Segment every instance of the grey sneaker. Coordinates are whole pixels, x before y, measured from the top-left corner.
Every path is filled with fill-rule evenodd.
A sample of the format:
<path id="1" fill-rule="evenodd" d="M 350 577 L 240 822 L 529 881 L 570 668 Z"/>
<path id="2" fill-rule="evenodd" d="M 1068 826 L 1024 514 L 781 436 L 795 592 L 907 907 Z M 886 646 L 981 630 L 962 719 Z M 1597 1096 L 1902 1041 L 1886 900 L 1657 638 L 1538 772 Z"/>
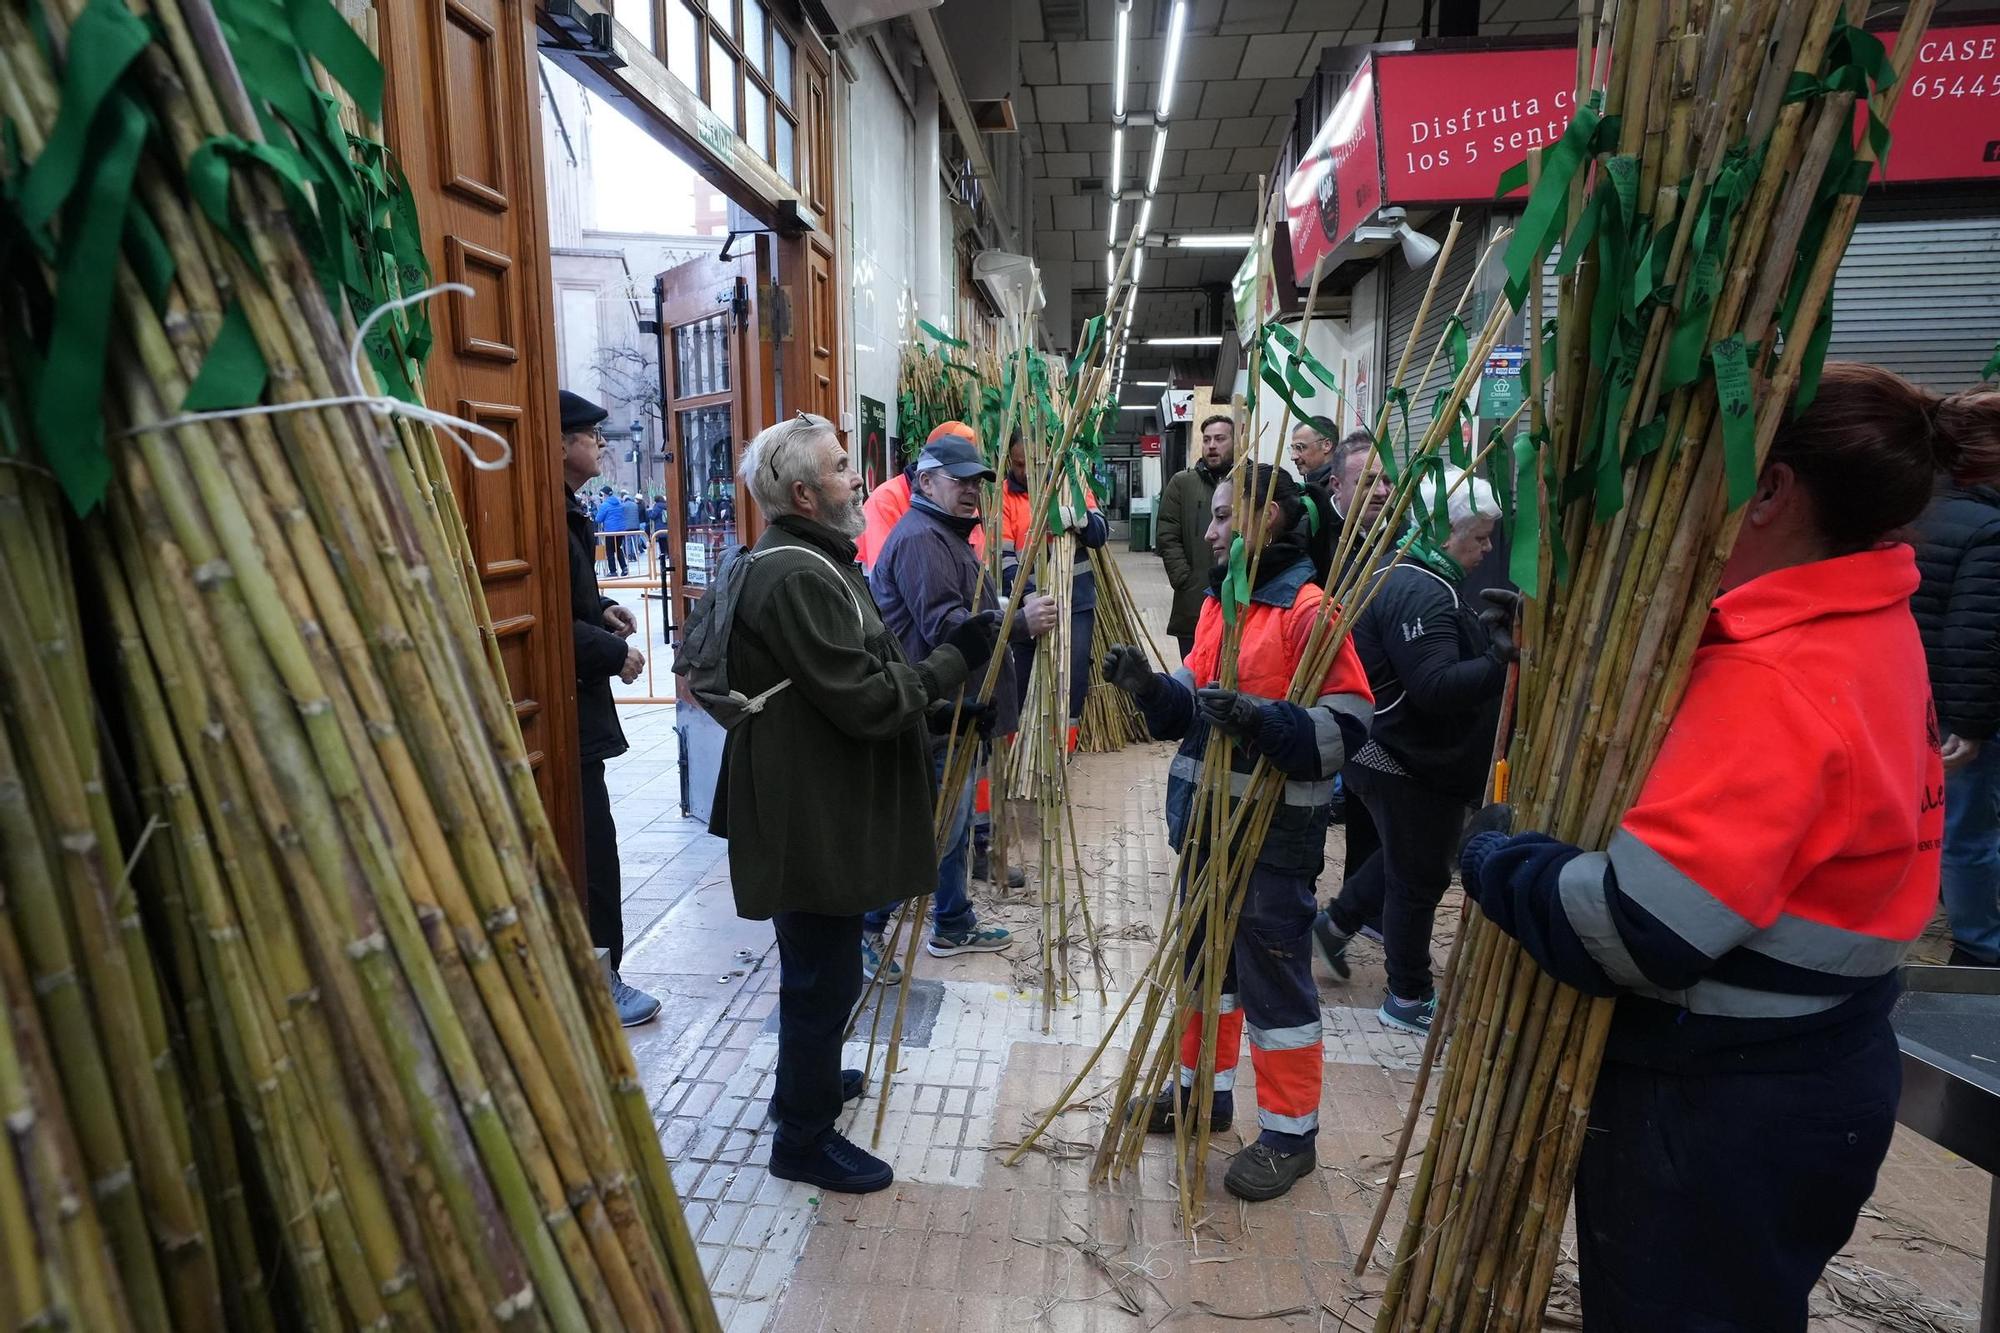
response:
<path id="1" fill-rule="evenodd" d="M 1435 996 L 1419 1000 L 1405 1000 L 1391 994 L 1386 998 L 1377 1015 L 1385 1025 L 1421 1036 L 1428 1036 L 1436 1007 Z"/>
<path id="2" fill-rule="evenodd" d="M 968 953 L 1002 951 L 1011 941 L 1011 932 L 998 926 L 975 926 L 969 930 L 949 933 L 934 932 L 926 942 L 927 951 L 936 957 L 947 957 Z"/>
<path id="3" fill-rule="evenodd" d="M 612 972 L 610 979 L 611 996 L 622 1027 L 634 1027 L 645 1023 L 658 1016 L 662 1003 L 656 998 L 624 982 L 617 972 Z"/>
<path id="4" fill-rule="evenodd" d="M 864 980 L 873 981 L 880 972 L 882 984 L 891 986 L 899 984 L 903 978 L 903 970 L 899 962 L 887 956 L 887 946 L 882 933 L 864 932 L 862 940 L 862 967 Z"/>

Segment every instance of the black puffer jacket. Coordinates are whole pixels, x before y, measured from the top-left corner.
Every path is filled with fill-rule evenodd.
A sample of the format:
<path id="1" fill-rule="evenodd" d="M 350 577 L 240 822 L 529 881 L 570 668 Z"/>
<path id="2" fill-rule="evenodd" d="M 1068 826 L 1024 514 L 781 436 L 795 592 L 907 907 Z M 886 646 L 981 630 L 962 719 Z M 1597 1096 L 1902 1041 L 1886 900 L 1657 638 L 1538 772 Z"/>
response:
<path id="1" fill-rule="evenodd" d="M 1414 779 L 1442 793 L 1475 803 L 1486 781 L 1507 669 L 1458 583 L 1413 560 L 1403 560 L 1377 576 L 1384 584 L 1356 618 L 1351 637 L 1375 695 L 1370 737 Z M 1365 749 L 1357 762 L 1368 762 Z"/>
<path id="2" fill-rule="evenodd" d="M 2000 489 L 1986 487 L 1942 489 L 1916 525 L 1920 585 L 1910 603 L 1920 628 L 1941 729 L 1968 740 L 1989 740 L 2000 730 Z"/>
<path id="3" fill-rule="evenodd" d="M 567 496 L 570 597 L 576 669 L 577 713 L 582 762 L 603 761 L 625 753 L 629 745 L 622 730 L 610 682 L 623 666 L 627 656 L 627 640 L 603 626 L 603 612 L 614 603 L 599 592 L 595 567 L 596 533 L 591 516 L 582 509 L 573 490 Z"/>

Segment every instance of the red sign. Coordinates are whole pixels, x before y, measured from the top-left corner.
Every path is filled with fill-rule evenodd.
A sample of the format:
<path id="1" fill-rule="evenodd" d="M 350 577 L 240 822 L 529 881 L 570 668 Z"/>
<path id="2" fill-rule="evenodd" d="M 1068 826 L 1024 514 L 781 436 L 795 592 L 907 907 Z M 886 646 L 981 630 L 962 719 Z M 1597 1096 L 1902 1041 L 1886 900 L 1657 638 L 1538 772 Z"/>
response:
<path id="1" fill-rule="evenodd" d="M 1387 198 L 1395 204 L 1491 200 L 1501 172 L 1524 159 L 1529 148 L 1554 146 L 1574 114 L 1576 56 L 1574 48 L 1385 54 L 1376 58 L 1380 132 Z"/>
<path id="2" fill-rule="evenodd" d="M 1885 168 L 1875 178 L 1899 183 L 2000 178 L 2000 24 L 1932 28 L 1925 32 L 1891 123 L 1892 141 Z"/>
<path id="3" fill-rule="evenodd" d="M 1162 455 L 1162 436 L 1158 434 L 1143 434 L 1139 437 L 1140 455 L 1150 457 L 1157 457 Z"/>
<path id="4" fill-rule="evenodd" d="M 1371 219 L 1383 202 L 1374 108 L 1374 79 L 1371 64 L 1365 63 L 1348 86 L 1286 184 L 1285 204 L 1295 273 L 1301 287 L 1309 283 L 1314 263 L 1337 248 L 1356 228 Z"/>

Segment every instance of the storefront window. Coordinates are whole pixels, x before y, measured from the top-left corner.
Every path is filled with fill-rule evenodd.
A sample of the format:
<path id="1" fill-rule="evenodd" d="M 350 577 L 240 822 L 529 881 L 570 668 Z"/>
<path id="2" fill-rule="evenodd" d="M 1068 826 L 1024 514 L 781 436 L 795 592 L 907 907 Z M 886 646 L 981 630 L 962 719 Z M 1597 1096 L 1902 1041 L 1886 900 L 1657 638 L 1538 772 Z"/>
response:
<path id="1" fill-rule="evenodd" d="M 780 177 L 789 184 L 796 185 L 794 150 L 795 129 L 789 117 L 781 112 L 776 120 L 776 152 L 773 164 Z"/>
<path id="2" fill-rule="evenodd" d="M 700 95 L 713 112 L 788 183 L 798 183 L 797 130 L 796 45 L 764 0 L 666 0 L 665 60 L 669 71 Z M 661 43 L 652 40 L 652 12 L 637 17 L 643 0 L 622 0 L 619 20 L 640 33 L 639 22 L 657 53 Z"/>
<path id="3" fill-rule="evenodd" d="M 701 88 L 701 16 L 683 0 L 668 0 L 667 46 L 666 57 L 668 69 L 689 88 L 698 92 Z"/>
<path id="4" fill-rule="evenodd" d="M 753 68 L 762 74 L 769 68 L 766 50 L 768 23 L 764 5 L 758 0 L 743 0 L 743 48 L 746 59 Z"/>
<path id="5" fill-rule="evenodd" d="M 723 557 L 736 546 L 735 487 L 730 406 L 723 404 L 680 410 L 676 415 L 683 471 L 681 492 L 685 509 L 686 549 L 681 553 L 687 583 L 705 587 L 709 572 L 719 568 Z"/>
<path id="6" fill-rule="evenodd" d="M 709 44 L 709 86 L 707 98 L 708 105 L 733 132 L 739 130 L 736 102 L 738 82 L 737 65 L 726 46 L 719 40 L 712 37 Z"/>
<path id="7" fill-rule="evenodd" d="M 644 45 L 650 49 L 655 46 L 653 0 L 618 0 L 613 11 L 614 19 L 629 31 Z"/>

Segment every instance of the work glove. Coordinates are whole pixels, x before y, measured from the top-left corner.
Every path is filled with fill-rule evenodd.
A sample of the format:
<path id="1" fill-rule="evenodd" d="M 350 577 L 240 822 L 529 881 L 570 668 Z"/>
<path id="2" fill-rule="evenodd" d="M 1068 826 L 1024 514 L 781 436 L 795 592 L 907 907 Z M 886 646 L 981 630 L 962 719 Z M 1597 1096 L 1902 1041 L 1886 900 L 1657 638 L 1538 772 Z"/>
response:
<path id="1" fill-rule="evenodd" d="M 1196 691 L 1196 707 L 1210 726 L 1226 735 L 1248 742 L 1255 739 L 1260 731 L 1263 709 L 1269 701 L 1257 696 L 1219 687 L 1211 687 Z"/>
<path id="2" fill-rule="evenodd" d="M 1152 669 L 1143 649 L 1130 645 L 1116 645 L 1107 652 L 1102 665 L 1103 678 L 1142 702 L 1153 700 L 1161 687 L 1158 677 Z"/>
<path id="3" fill-rule="evenodd" d="M 1483 857 L 1474 857 L 1469 863 L 1468 855 L 1475 840 L 1488 833 L 1512 834 L 1515 812 L 1512 806 L 1504 802 L 1495 802 L 1484 807 L 1469 820 L 1459 843 L 1457 858 L 1463 888 L 1468 897 L 1478 902 L 1480 890 L 1479 862 Z"/>
<path id="4" fill-rule="evenodd" d="M 1520 651 L 1513 635 L 1513 626 L 1522 601 L 1522 594 L 1502 587 L 1481 590 L 1480 597 L 1489 603 L 1489 607 L 1480 613 L 1479 620 L 1489 634 L 1493 654 L 1506 664 L 1519 661 Z"/>
<path id="5" fill-rule="evenodd" d="M 971 615 L 946 634 L 944 644 L 957 650 L 965 661 L 968 673 L 977 672 L 988 664 L 998 640 L 1000 618 L 998 612 L 989 610 Z"/>
<path id="6" fill-rule="evenodd" d="M 958 729 L 961 734 L 975 734 L 982 738 L 990 738 L 996 719 L 995 706 L 991 701 L 981 702 L 968 697 L 962 700 L 957 706 L 957 719 Z M 947 708 L 945 712 L 948 719 L 952 710 Z"/>

